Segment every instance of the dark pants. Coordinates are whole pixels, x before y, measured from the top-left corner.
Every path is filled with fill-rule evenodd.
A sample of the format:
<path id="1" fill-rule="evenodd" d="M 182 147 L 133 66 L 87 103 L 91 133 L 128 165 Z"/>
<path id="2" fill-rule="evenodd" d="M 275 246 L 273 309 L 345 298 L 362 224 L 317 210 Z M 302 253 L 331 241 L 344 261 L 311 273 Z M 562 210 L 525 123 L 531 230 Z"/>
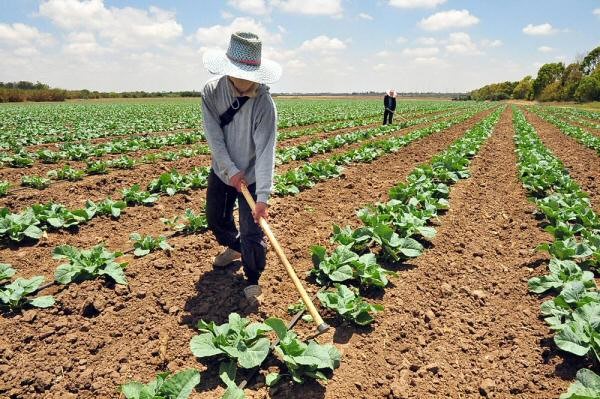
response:
<path id="1" fill-rule="evenodd" d="M 214 234 L 219 244 L 226 246 L 242 254 L 242 263 L 245 274 L 250 284 L 257 284 L 266 263 L 266 245 L 264 241 L 264 235 L 261 229 L 254 221 L 250 207 L 241 193 L 237 192 L 235 188 L 226 184 L 211 170 L 208 180 L 206 207 L 206 212 L 208 227 Z M 239 233 L 234 221 L 233 212 L 236 200 L 238 200 L 239 208 Z M 247 187 L 256 201 L 255 188 L 255 183 Z"/>
<path id="2" fill-rule="evenodd" d="M 383 123 L 384 125 L 388 124 L 392 124 L 393 114 L 394 113 L 386 109 L 384 112 L 384 119 Z"/>

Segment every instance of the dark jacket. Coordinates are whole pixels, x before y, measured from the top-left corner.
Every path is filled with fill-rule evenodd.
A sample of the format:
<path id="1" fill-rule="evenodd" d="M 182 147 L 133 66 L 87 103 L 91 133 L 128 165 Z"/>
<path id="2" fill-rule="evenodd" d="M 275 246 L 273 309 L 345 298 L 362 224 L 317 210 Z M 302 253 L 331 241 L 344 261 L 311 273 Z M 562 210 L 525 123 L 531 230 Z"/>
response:
<path id="1" fill-rule="evenodd" d="M 396 107 L 396 98 L 390 96 L 386 94 L 384 98 L 384 107 L 392 111 L 395 111 Z"/>

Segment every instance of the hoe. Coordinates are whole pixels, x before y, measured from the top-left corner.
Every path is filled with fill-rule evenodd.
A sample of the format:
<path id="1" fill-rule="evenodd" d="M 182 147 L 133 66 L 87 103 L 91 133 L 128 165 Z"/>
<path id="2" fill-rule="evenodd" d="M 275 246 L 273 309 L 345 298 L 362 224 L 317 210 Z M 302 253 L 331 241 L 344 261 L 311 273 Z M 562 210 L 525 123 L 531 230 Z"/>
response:
<path id="1" fill-rule="evenodd" d="M 294 269 L 288 260 L 282 248 L 278 242 L 270 228 L 269 224 L 262 217 L 259 221 L 260 226 L 269 239 L 275 251 L 279 257 L 292 281 L 296 289 L 300 295 L 308 311 L 317 325 L 317 330 L 319 334 L 325 332 L 330 326 L 324 322 L 296 274 Z M 246 186 L 243 183 L 241 187 L 244 197 L 254 212 L 256 204 Z"/>

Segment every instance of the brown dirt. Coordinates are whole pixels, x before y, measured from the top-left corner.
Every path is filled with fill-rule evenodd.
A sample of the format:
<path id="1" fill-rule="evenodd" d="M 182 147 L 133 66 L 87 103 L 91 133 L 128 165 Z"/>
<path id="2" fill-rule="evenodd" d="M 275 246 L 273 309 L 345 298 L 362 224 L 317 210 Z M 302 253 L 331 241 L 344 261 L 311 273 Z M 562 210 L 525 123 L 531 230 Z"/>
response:
<path id="1" fill-rule="evenodd" d="M 599 155 L 593 150 L 579 143 L 574 139 L 561 132 L 559 129 L 550 123 L 546 122 L 536 115 L 525 110 L 525 114 L 528 120 L 535 128 L 540 137 L 544 143 L 564 164 L 567 168 L 571 176 L 581 187 L 585 192 L 589 194 L 592 205 L 596 212 L 600 212 L 600 162 Z"/>
<path id="2" fill-rule="evenodd" d="M 23 316 L 0 318 L 3 334 L 0 345 L 2 357 L 11 361 L 1 365 L 0 391 L 16 397 L 45 398 L 94 398 L 116 397 L 115 386 L 132 378 L 146 379 L 165 366 L 175 369 L 185 366 L 199 366 L 189 351 L 188 343 L 195 330 L 191 327 L 200 317 L 221 322 L 230 311 L 238 311 L 242 282 L 240 274 L 211 270 L 210 260 L 219 250 L 209 233 L 198 237 L 180 237 L 171 241 L 177 250 L 170 256 L 158 253 L 132 262 L 127 271 L 130 287 L 126 289 L 94 281 L 71 286 L 62 291 L 53 289 L 59 302 L 55 308 L 47 310 L 28 310 Z M 308 246 L 325 241 L 333 223 L 346 223 L 354 220 L 354 209 L 384 196 L 388 188 L 405 177 L 415 164 L 425 161 L 465 131 L 463 125 L 418 141 L 396 153 L 382 158 L 370 164 L 360 164 L 348 168 L 343 178 L 322 183 L 294 198 L 275 199 L 272 209 L 272 226 L 300 273 L 309 268 Z M 56 245 L 67 243 L 77 246 L 89 246 L 105 238 L 112 249 L 126 247 L 128 233 L 135 231 L 154 234 L 162 232 L 157 216 L 171 216 L 186 206 L 197 207 L 203 200 L 201 192 L 188 197 L 176 196 L 168 199 L 163 208 L 136 209 L 119 222 L 99 219 L 82 228 L 80 234 L 50 234 L 50 242 L 43 242 L 35 247 L 0 251 L 3 261 L 12 262 L 24 277 L 40 272 L 49 276 L 60 262 L 51 260 L 51 250 Z M 263 278 L 266 301 L 262 313 L 285 317 L 285 308 L 297 298 L 274 255 L 269 253 L 269 269 Z M 194 396 L 212 398 L 221 390 L 214 372 L 208 372 L 203 375 L 202 389 L 207 392 Z M 164 363 L 158 356 L 158 347 L 166 334 L 168 342 L 167 359 Z M 312 397 L 318 397 L 321 385 L 309 384 L 306 388 Z M 349 360 L 359 353 L 349 346 L 344 349 Z M 298 398 L 304 388 L 295 388 L 291 394 Z"/>
<path id="3" fill-rule="evenodd" d="M 526 293 L 526 279 L 542 272 L 537 261 L 544 257 L 530 250 L 547 237 L 530 214 L 534 210 L 526 200 L 516 174 L 509 114 L 505 114 L 499 128 L 472 164 L 473 177 L 454 186 L 451 197 L 451 210 L 441 218 L 433 246 L 415 261 L 398 266 L 400 276 L 375 301 L 387 306 L 371 330 L 356 328 L 329 320 L 337 329 L 317 339 L 321 342 L 334 342 L 343 355 L 342 365 L 327 385 L 309 383 L 300 387 L 285 386 L 268 396 L 260 376 L 246 391 L 248 398 L 380 398 L 479 397 L 479 386 L 484 378 L 491 378 L 490 397 L 550 398 L 565 390 L 575 370 L 556 356 L 554 348 L 548 344 L 548 330 L 537 317 L 540 299 Z M 199 318 L 223 322 L 228 314 L 239 309 L 243 280 L 237 270 L 214 271 L 209 263 L 219 249 L 209 233 L 196 237 L 180 237 L 170 240 L 176 250 L 170 254 L 157 253 L 132 261 L 126 272 L 130 283 L 126 289 L 94 280 L 47 292 L 56 294 L 58 305 L 48 310 L 28 310 L 22 315 L 0 317 L 0 395 L 17 398 L 117 398 L 116 386 L 133 378 L 147 382 L 158 370 L 197 367 L 203 372 L 200 388 L 191 398 L 216 398 L 223 393 L 213 362 L 198 363 L 188 349 L 189 339 L 196 333 L 193 327 Z M 364 205 L 386 199 L 388 189 L 405 178 L 417 164 L 425 162 L 463 134 L 469 124 L 464 123 L 440 133 L 429 136 L 372 163 L 349 166 L 341 178 L 324 182 L 297 196 L 273 199 L 270 224 L 302 279 L 311 267 L 309 246 L 327 243 L 332 224 L 356 224 L 355 211 Z M 81 234 L 50 234 L 52 241 L 14 251 L 0 250 L 0 259 L 12 262 L 24 277 L 40 272 L 49 275 L 60 262 L 50 260 L 51 248 L 62 243 L 85 247 L 106 238 L 111 249 L 127 247 L 127 235 L 133 231 L 156 234 L 164 231 L 156 216 L 171 216 L 187 206 L 195 208 L 204 200 L 202 192 L 161 200 L 160 208 L 134 209 L 119 222 L 99 219 L 82 228 Z M 258 317 L 275 316 L 287 318 L 285 307 L 299 299 L 272 250 L 262 282 L 265 300 Z M 297 328 L 305 337 L 313 326 L 301 325 Z"/>

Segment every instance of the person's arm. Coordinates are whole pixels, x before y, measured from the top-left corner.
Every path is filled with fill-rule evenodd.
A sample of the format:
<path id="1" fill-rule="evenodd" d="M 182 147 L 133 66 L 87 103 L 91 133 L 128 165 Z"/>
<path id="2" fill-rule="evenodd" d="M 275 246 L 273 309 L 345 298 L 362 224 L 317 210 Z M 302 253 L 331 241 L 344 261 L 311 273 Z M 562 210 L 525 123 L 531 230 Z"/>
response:
<path id="1" fill-rule="evenodd" d="M 277 113 L 275 105 L 269 95 L 262 98 L 257 110 L 253 139 L 255 146 L 256 155 L 255 164 L 256 188 L 257 202 L 261 202 L 267 204 L 272 189 L 275 159 L 276 133 L 277 125 Z"/>
<path id="2" fill-rule="evenodd" d="M 224 134 L 219 122 L 219 116 L 211 102 L 209 96 L 207 96 L 203 93 L 202 99 L 203 121 L 205 136 L 211 150 L 211 155 L 221 170 L 224 170 L 228 178 L 229 179 L 239 173 L 240 171 L 231 159 L 224 140 Z"/>

